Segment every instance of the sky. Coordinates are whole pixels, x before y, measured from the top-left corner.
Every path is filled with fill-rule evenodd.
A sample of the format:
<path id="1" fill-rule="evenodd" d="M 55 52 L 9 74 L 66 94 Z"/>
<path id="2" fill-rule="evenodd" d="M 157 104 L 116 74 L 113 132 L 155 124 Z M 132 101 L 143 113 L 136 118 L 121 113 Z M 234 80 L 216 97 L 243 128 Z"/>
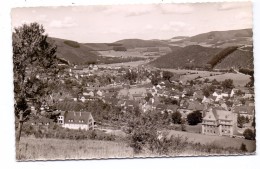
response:
<path id="1" fill-rule="evenodd" d="M 37 22 L 43 25 L 48 35 L 53 37 L 72 40 L 84 43 L 109 43 L 124 39 L 131 39 L 135 38 L 148 40 L 151 39 L 169 39 L 176 36 L 193 36 L 202 33 L 213 31 L 233 30 L 237 29 L 252 28 L 252 2 L 226 2 L 222 3 L 218 2 L 216 3 L 164 4 L 122 5 L 109 5 L 103 6 L 99 5 L 93 6 L 80 6 L 58 7 L 42 7 L 16 8 L 12 9 L 12 28 L 20 26 L 25 23 Z"/>

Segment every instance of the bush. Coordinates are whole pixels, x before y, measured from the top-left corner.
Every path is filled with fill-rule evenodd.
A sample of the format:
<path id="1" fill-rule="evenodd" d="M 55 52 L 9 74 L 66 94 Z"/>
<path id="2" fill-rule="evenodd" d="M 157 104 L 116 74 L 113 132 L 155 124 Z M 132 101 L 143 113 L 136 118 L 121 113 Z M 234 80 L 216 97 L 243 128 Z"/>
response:
<path id="1" fill-rule="evenodd" d="M 244 135 L 245 139 L 250 140 L 255 140 L 255 135 L 254 131 L 250 129 L 246 129 L 243 133 L 243 137 Z"/>
<path id="2" fill-rule="evenodd" d="M 240 147 L 240 150 L 244 152 L 247 152 L 248 151 L 246 146 L 243 142 Z"/>
<path id="3" fill-rule="evenodd" d="M 125 47 L 121 46 L 114 46 L 113 49 L 115 51 L 127 51 L 127 49 Z"/>
<path id="4" fill-rule="evenodd" d="M 49 138 L 65 139 L 80 140 L 84 139 L 101 140 L 112 141 L 116 140 L 117 137 L 115 135 L 107 134 L 102 131 L 98 130 L 87 130 L 89 131 L 78 129 L 80 130 L 75 130 L 71 129 L 63 128 L 57 125 L 55 127 L 49 128 L 48 129 L 43 127 L 38 129 L 35 128 L 36 126 L 27 125 L 29 126 L 24 128 L 27 129 L 23 131 L 26 136 L 30 135 L 34 135 L 37 138 L 44 138 L 42 137 Z"/>
<path id="5" fill-rule="evenodd" d="M 176 112 L 171 115 L 172 121 L 174 124 L 181 124 L 182 120 L 182 116 L 180 112 L 176 111 L 178 112 Z"/>
<path id="6" fill-rule="evenodd" d="M 187 120 L 190 125 L 197 125 L 197 124 L 202 122 L 202 113 L 199 111 L 195 111 L 187 115 Z"/>

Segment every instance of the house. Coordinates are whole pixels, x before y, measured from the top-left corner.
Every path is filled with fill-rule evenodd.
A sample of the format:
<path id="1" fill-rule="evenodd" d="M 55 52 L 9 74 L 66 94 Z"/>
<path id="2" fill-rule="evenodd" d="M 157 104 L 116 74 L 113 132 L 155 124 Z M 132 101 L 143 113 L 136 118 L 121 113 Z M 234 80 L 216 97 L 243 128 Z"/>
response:
<path id="1" fill-rule="evenodd" d="M 252 106 L 243 105 L 239 106 L 236 106 L 233 111 L 234 113 L 239 114 L 242 116 L 247 117 L 250 119 L 252 119 L 255 113 L 255 106 Z"/>
<path id="2" fill-rule="evenodd" d="M 34 126 L 39 126 L 37 127 L 42 126 L 43 126 L 47 127 L 54 124 L 53 120 L 45 117 L 43 116 L 34 116 L 34 114 L 27 123 L 28 123 Z"/>
<path id="3" fill-rule="evenodd" d="M 170 113 L 175 113 L 177 110 L 179 106 L 177 105 L 168 105 L 166 110 Z"/>
<path id="4" fill-rule="evenodd" d="M 58 117 L 58 124 L 65 128 L 74 129 L 92 130 L 95 128 L 95 122 L 91 113 L 92 112 L 82 111 L 62 111 L 60 115 Z"/>
<path id="5" fill-rule="evenodd" d="M 186 118 L 188 114 L 192 113 L 194 111 L 203 111 L 205 107 L 202 103 L 201 105 L 198 101 L 191 101 L 193 102 L 189 101 L 191 102 L 184 102 L 182 106 L 181 106 L 176 110 L 179 111 L 182 115 L 182 117 Z"/>
<path id="6" fill-rule="evenodd" d="M 168 107 L 164 104 L 161 104 L 161 103 L 157 105 L 156 108 L 157 111 L 164 112 L 167 108 Z"/>
<path id="7" fill-rule="evenodd" d="M 236 122 L 236 115 L 231 111 L 224 110 L 216 108 L 212 109 L 212 108 L 207 111 L 202 123 L 202 134 L 211 135 L 217 135 L 221 136 L 224 135 L 229 136 L 233 136 L 235 126 Z"/>
<path id="8" fill-rule="evenodd" d="M 72 102 L 66 101 L 68 102 L 60 102 L 56 104 L 56 108 L 60 115 L 59 115 L 57 120 L 60 125 L 65 128 L 73 129 L 77 129 L 92 130 L 95 128 L 95 122 L 91 113 L 86 111 L 83 104 L 79 102 Z"/>
<path id="9" fill-rule="evenodd" d="M 199 91 L 195 91 L 193 94 L 193 98 L 195 99 L 199 99 L 203 100 L 204 96 L 202 91 L 200 89 Z"/>

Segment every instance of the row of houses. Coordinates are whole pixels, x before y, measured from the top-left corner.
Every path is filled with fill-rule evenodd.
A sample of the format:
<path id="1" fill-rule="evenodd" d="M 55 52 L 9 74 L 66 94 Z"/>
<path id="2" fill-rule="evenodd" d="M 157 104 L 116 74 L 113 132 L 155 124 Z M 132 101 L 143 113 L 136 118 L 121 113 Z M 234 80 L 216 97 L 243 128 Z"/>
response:
<path id="1" fill-rule="evenodd" d="M 51 119 L 40 115 L 34 116 L 33 115 L 27 123 L 28 123 L 34 126 L 43 126 L 48 127 L 52 125 L 57 124 L 65 128 L 73 129 L 92 130 L 96 128 L 96 123 L 92 115 L 92 113 L 85 110 L 83 104 L 80 102 L 68 101 L 62 101 L 64 102 L 59 102 L 55 105 L 55 109 L 56 110 L 51 113 L 54 114 L 58 115 L 56 119 Z"/>

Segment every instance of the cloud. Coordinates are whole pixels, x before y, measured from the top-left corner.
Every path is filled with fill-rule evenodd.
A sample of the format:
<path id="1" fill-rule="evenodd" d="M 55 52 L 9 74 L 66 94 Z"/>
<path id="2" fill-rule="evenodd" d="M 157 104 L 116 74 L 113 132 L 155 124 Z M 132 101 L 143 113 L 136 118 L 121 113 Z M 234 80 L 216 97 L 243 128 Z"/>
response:
<path id="1" fill-rule="evenodd" d="M 122 15 L 128 17 L 139 16 L 148 14 L 153 12 L 154 10 L 154 6 L 152 5 L 116 5 L 112 6 L 107 6 L 107 8 L 102 8 L 105 10 L 103 11 L 105 15 Z"/>
<path id="2" fill-rule="evenodd" d="M 150 13 L 154 10 L 152 6 L 148 6 L 142 5 L 140 6 L 132 8 L 129 8 L 126 12 L 126 16 L 129 17 L 134 16 L 138 16 L 145 15 Z"/>
<path id="3" fill-rule="evenodd" d="M 152 25 L 148 24 L 144 27 L 144 30 L 152 30 L 154 27 Z"/>
<path id="4" fill-rule="evenodd" d="M 161 12 L 161 13 L 166 14 L 189 14 L 193 12 L 194 12 L 194 7 L 191 6 L 193 5 L 175 4 L 162 4 L 158 6 L 158 7 Z"/>
<path id="5" fill-rule="evenodd" d="M 99 5 L 94 5 L 90 6 L 82 6 L 72 7 L 71 10 L 73 12 L 79 13 L 88 12 L 101 12 L 106 10 L 110 7 L 109 6 Z"/>
<path id="6" fill-rule="evenodd" d="M 73 22 L 71 17 L 66 17 L 62 20 L 53 20 L 49 23 L 49 27 L 56 28 L 66 28 L 75 27 L 78 25 L 74 22 Z"/>
<path id="7" fill-rule="evenodd" d="M 183 22 L 176 21 L 174 22 L 172 21 L 168 23 L 163 25 L 160 29 L 162 31 L 168 31 L 166 32 L 171 31 L 179 31 L 187 27 L 188 26 L 187 24 Z"/>

